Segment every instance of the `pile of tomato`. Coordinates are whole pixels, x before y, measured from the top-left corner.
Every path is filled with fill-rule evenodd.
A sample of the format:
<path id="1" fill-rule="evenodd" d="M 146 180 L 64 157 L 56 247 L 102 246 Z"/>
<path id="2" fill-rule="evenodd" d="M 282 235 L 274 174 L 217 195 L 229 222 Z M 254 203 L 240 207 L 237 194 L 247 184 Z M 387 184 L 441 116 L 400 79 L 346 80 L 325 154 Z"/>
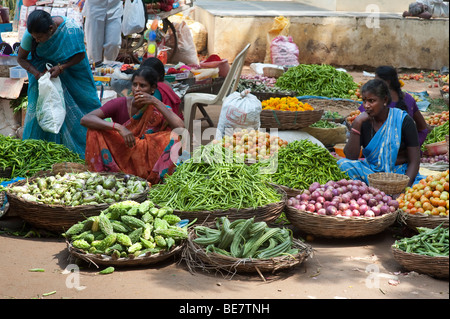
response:
<path id="1" fill-rule="evenodd" d="M 351 125 L 353 121 L 357 116 L 361 114 L 362 113 L 358 110 L 353 110 L 355 111 L 351 111 L 349 115 L 347 116 L 346 121 L 349 125 Z"/>
<path id="2" fill-rule="evenodd" d="M 412 214 L 420 214 L 442 216 L 449 216 L 449 170 L 442 172 L 435 175 L 431 175 L 422 180 L 411 187 L 406 189 L 397 199 L 399 203 L 399 208 L 403 210 L 404 212 Z"/>
<path id="3" fill-rule="evenodd" d="M 438 126 L 442 125 L 448 121 L 449 121 L 449 111 L 443 111 L 440 113 L 436 113 L 428 115 L 425 115 L 424 118 L 427 124 L 429 125 Z"/>

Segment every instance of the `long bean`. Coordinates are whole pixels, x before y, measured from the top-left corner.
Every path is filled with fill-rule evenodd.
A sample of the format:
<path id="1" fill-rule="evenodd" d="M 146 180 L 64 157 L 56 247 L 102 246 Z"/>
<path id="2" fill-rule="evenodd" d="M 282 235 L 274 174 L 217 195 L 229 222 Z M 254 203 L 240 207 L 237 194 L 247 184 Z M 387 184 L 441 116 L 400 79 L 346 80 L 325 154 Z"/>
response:
<path id="1" fill-rule="evenodd" d="M 280 149 L 277 156 L 278 164 L 276 173 L 265 175 L 268 180 L 273 183 L 291 188 L 300 189 L 307 189 L 314 181 L 323 184 L 331 180 L 337 181 L 343 179 L 348 179 L 347 175 L 339 169 L 335 158 L 330 154 L 328 150 L 308 140 L 292 141 L 285 147 Z M 267 165 L 263 162 L 254 165 L 261 166 Z"/>
<path id="2" fill-rule="evenodd" d="M 408 253 L 413 253 L 430 256 L 436 257 L 441 256 L 449 256 L 449 229 L 444 227 L 442 223 L 434 229 L 423 227 L 417 227 L 419 234 L 416 235 L 409 238 L 404 238 L 400 240 L 395 241 L 393 246 L 398 249 L 402 250 Z"/>
<path id="3" fill-rule="evenodd" d="M 173 174 L 165 178 L 164 184 L 154 184 L 149 193 L 149 197 L 155 204 L 168 206 L 176 210 L 189 211 L 204 211 L 223 210 L 233 208 L 241 209 L 244 208 L 255 208 L 280 201 L 282 196 L 262 178 L 256 166 L 232 162 L 217 163 L 213 161 L 207 163 L 204 161 L 197 162 L 191 159 L 178 166 Z M 206 154 L 206 159 L 211 160 Z"/>

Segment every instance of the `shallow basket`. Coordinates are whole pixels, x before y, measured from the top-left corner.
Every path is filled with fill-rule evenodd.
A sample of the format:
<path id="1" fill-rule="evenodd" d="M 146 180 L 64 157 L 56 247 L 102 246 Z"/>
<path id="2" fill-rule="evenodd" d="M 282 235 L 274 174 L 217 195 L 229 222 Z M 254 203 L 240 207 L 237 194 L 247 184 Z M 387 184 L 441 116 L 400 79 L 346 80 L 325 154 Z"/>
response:
<path id="1" fill-rule="evenodd" d="M 267 259 L 237 258 L 216 253 L 207 253 L 204 247 L 197 244 L 192 240 L 196 238 L 195 232 L 191 230 L 187 242 L 182 254 L 182 258 L 187 264 L 192 273 L 196 267 L 206 271 L 211 270 L 215 271 L 219 270 L 223 270 L 230 273 L 252 273 L 256 272 L 261 273 L 275 273 L 276 271 L 289 269 L 301 264 L 305 259 L 311 255 L 312 251 L 311 246 L 293 237 L 293 243 L 292 247 L 299 249 L 299 253 L 295 255 L 285 255 Z"/>
<path id="2" fill-rule="evenodd" d="M 393 173 L 374 173 L 368 175 L 369 186 L 376 188 L 380 190 L 389 195 L 401 194 L 407 186 L 409 181 L 409 176 L 405 175 Z"/>
<path id="3" fill-rule="evenodd" d="M 411 214 L 400 210 L 398 216 L 399 222 L 404 224 L 410 228 L 416 230 L 417 227 L 435 228 L 443 223 L 443 227 L 448 228 L 449 226 L 449 216 L 438 216 L 422 214 L 421 213 Z"/>
<path id="4" fill-rule="evenodd" d="M 294 97 L 296 96 L 296 92 L 290 91 L 292 92 L 256 92 L 252 91 L 251 94 L 255 96 L 261 101 L 267 100 L 271 98 L 277 98 L 290 97 Z"/>
<path id="5" fill-rule="evenodd" d="M 407 270 L 429 275 L 433 277 L 440 278 L 449 278 L 449 257 L 434 257 L 428 256 L 412 253 L 407 253 L 397 248 L 393 247 L 391 249 L 395 260 Z"/>
<path id="6" fill-rule="evenodd" d="M 267 204 L 267 205 L 255 208 L 245 208 L 239 209 L 233 208 L 225 210 L 205 211 L 186 211 L 174 210 L 173 213 L 181 218 L 181 219 L 196 220 L 194 224 L 199 224 L 212 221 L 219 217 L 227 217 L 231 221 L 244 218 L 246 219 L 254 217 L 255 221 L 263 221 L 268 223 L 273 222 L 280 216 L 284 209 L 286 201 L 287 194 L 279 187 L 273 185 L 282 196 L 281 201 L 274 203 Z"/>
<path id="7" fill-rule="evenodd" d="M 155 264 L 159 263 L 166 260 L 171 257 L 175 257 L 180 254 L 183 249 L 185 243 L 183 242 L 179 245 L 176 246 L 169 251 L 164 251 L 157 254 L 150 254 L 148 253 L 142 256 L 122 258 L 115 259 L 110 256 L 106 255 L 86 253 L 86 252 L 80 249 L 73 247 L 70 242 L 66 241 L 68 251 L 72 257 L 80 259 L 93 264 L 97 267 L 100 265 L 105 266 L 123 267 L 132 266 L 139 266 Z"/>
<path id="8" fill-rule="evenodd" d="M 320 237 L 335 238 L 351 238 L 360 237 L 377 234 L 383 231 L 394 223 L 397 217 L 397 212 L 389 213 L 381 216 L 373 217 L 366 217 L 362 216 L 358 217 L 349 217 L 349 218 L 324 215 L 299 210 L 291 206 L 286 206 L 285 213 L 288 220 L 297 228 L 304 233 Z"/>
<path id="9" fill-rule="evenodd" d="M 52 165 L 52 171 L 54 174 L 75 173 L 81 172 L 88 171 L 88 167 L 84 164 L 80 163 L 68 162 L 63 162 L 59 163 L 56 163 Z"/>
<path id="10" fill-rule="evenodd" d="M 260 126 L 267 129 L 272 128 L 276 128 L 280 130 L 296 130 L 307 127 L 315 123 L 320 120 L 324 112 L 323 110 L 295 111 L 264 110 L 262 110 L 260 114 Z"/>
<path id="11" fill-rule="evenodd" d="M 9 204 L 9 210 L 16 213 L 22 219 L 36 228 L 41 228 L 53 232 L 62 233 L 76 223 L 83 220 L 88 217 L 97 215 L 103 210 L 109 207 L 111 204 L 104 203 L 96 205 L 82 205 L 78 206 L 52 205 L 27 201 L 18 196 L 13 193 L 7 191 L 7 196 Z M 138 202 L 142 202 L 146 200 L 148 195 L 148 188 L 144 192 L 132 199 Z M 10 184 L 7 188 L 24 185 L 27 181 L 26 179 Z M 117 177 L 123 177 L 127 174 L 119 173 L 98 173 L 105 175 L 114 175 Z M 30 182 L 36 177 L 28 179 Z"/>

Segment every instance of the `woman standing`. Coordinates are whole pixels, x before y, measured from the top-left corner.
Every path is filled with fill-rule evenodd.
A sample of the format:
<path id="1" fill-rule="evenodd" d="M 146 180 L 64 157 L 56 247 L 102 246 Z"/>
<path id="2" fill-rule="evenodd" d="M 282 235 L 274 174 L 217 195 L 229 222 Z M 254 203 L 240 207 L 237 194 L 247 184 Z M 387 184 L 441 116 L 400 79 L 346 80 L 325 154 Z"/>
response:
<path id="1" fill-rule="evenodd" d="M 109 171 L 116 172 L 120 171 L 141 177 L 154 184 L 161 182 L 165 175 L 173 173 L 181 148 L 178 135 L 172 130 L 184 128 L 184 123 L 170 108 L 154 96 L 158 81 L 158 75 L 154 69 L 145 67 L 137 70 L 132 76 L 132 87 L 133 95 L 128 97 L 120 97 L 107 102 L 100 108 L 91 112 L 82 118 L 81 124 L 88 128 L 86 151 L 86 163 L 91 171 Z M 112 122 L 104 120 L 111 117 Z"/>
<path id="2" fill-rule="evenodd" d="M 53 17 L 44 10 L 34 10 L 27 19 L 27 30 L 24 34 L 18 51 L 18 62 L 28 73 L 29 84 L 28 89 L 28 104 L 23 135 L 23 139 L 41 139 L 64 145 L 84 158 L 84 154 L 86 142 L 86 129 L 80 125 L 80 120 L 84 115 L 101 106 L 88 60 L 85 53 L 84 36 L 82 29 L 72 19 L 57 16 Z M 58 134 L 49 133 L 42 130 L 36 119 L 36 105 L 39 94 L 38 85 L 38 80 L 45 72 L 49 72 L 52 78 L 59 77 L 63 88 L 66 111 L 65 121 Z M 47 71 L 46 64 L 52 64 L 51 68 Z"/>
<path id="3" fill-rule="evenodd" d="M 350 178 L 361 180 L 368 184 L 367 176 L 372 173 L 381 172 L 404 174 L 410 178 L 408 187 L 426 177 L 418 174 L 420 163 L 420 149 L 417 130 L 413 119 L 404 111 L 398 108 L 390 108 L 391 99 L 388 84 L 383 80 L 374 78 L 362 86 L 361 91 L 365 112 L 361 113 L 352 123 L 349 140 L 344 149 L 346 159 L 339 159 L 338 164 L 340 169 L 348 174 Z M 362 146 L 364 159 L 357 160 Z"/>

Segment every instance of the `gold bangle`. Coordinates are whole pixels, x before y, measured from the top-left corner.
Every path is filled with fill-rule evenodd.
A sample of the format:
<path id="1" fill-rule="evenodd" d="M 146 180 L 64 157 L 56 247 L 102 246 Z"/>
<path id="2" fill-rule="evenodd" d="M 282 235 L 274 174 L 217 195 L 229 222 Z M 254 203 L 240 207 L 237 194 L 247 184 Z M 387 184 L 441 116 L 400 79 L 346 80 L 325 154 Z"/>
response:
<path id="1" fill-rule="evenodd" d="M 64 69 L 63 68 L 59 63 L 58 66 L 60 70 L 61 74 L 62 73 Z"/>

